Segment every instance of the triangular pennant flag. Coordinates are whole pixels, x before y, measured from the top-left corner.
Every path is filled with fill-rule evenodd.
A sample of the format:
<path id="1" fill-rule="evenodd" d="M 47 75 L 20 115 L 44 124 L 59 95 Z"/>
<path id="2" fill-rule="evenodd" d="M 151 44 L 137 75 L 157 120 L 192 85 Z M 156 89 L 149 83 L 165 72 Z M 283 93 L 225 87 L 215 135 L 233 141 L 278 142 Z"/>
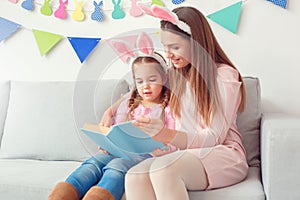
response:
<path id="1" fill-rule="evenodd" d="M 225 28 L 233 33 L 236 33 L 237 28 L 240 16 L 242 1 L 239 2 L 234 4 L 218 11 L 211 14 L 207 16 L 209 18 Z"/>
<path id="2" fill-rule="evenodd" d="M 68 37 L 69 41 L 71 44 L 73 48 L 81 62 L 82 63 L 88 56 L 91 52 L 97 45 L 101 38 L 90 38 L 72 37 Z"/>
<path id="3" fill-rule="evenodd" d="M 4 40 L 10 36 L 16 31 L 19 29 L 20 25 L 8 20 L 1 17 L 0 18 L 0 28 L 1 26 L 0 33 L 0 43 L 3 39 Z"/>
<path id="4" fill-rule="evenodd" d="M 40 53 L 42 56 L 46 54 L 61 40 L 62 36 L 60 35 L 55 34 L 38 30 L 34 30 L 33 28 L 33 32 L 39 49 Z"/>
<path id="5" fill-rule="evenodd" d="M 273 3 L 274 4 L 286 9 L 287 1 L 288 0 L 266 0 Z"/>

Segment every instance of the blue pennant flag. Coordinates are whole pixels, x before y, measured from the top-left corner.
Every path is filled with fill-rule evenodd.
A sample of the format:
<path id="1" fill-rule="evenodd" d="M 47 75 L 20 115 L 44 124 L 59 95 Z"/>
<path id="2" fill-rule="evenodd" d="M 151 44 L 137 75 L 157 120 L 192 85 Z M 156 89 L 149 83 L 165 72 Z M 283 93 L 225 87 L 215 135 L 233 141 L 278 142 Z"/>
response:
<path id="1" fill-rule="evenodd" d="M 19 29 L 20 25 L 8 20 L 1 17 L 0 18 L 0 43 L 3 39 L 4 40 L 10 36 L 16 31 Z"/>
<path id="2" fill-rule="evenodd" d="M 72 37 L 68 37 L 68 39 L 77 55 L 81 62 L 81 63 L 85 61 L 85 60 L 91 52 L 97 45 L 101 38 L 90 38 Z"/>
<path id="3" fill-rule="evenodd" d="M 283 8 L 286 9 L 287 1 L 288 0 L 268 0 L 268 1 L 273 3 L 274 4 Z"/>

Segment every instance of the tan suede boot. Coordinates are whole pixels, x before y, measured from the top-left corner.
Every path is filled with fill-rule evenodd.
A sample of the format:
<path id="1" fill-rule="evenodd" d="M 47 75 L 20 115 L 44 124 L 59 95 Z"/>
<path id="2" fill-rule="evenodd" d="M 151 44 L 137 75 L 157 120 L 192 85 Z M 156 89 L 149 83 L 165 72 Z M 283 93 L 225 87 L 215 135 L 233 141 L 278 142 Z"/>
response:
<path id="1" fill-rule="evenodd" d="M 78 192 L 77 191 L 74 187 L 74 186 L 67 182 L 61 182 L 57 184 L 51 192 L 49 196 L 48 195 L 48 200 L 79 200 Z"/>
<path id="2" fill-rule="evenodd" d="M 113 195 L 107 190 L 103 188 L 96 186 L 94 186 L 90 188 L 88 192 L 87 192 L 82 200 L 115 200 Z"/>

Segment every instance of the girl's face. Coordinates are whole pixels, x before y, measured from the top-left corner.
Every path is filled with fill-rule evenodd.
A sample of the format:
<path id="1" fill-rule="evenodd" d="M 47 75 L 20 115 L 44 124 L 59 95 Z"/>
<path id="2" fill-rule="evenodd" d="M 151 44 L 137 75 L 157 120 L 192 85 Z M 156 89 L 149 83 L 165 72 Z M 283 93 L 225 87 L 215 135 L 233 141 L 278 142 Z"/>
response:
<path id="1" fill-rule="evenodd" d="M 135 83 L 139 94 L 143 99 L 143 103 L 148 102 L 159 103 L 161 95 L 162 88 L 166 81 L 166 77 L 162 76 L 159 70 L 160 65 L 156 63 L 135 63 L 134 66 Z"/>
<path id="2" fill-rule="evenodd" d="M 162 30 L 161 33 L 161 41 L 164 47 L 165 53 L 166 53 L 166 57 L 171 60 L 172 63 L 175 68 L 181 68 L 185 67 L 189 64 L 191 59 L 191 55 L 190 51 L 191 51 L 190 45 L 190 41 L 187 39 L 177 34 L 170 32 L 171 31 Z"/>

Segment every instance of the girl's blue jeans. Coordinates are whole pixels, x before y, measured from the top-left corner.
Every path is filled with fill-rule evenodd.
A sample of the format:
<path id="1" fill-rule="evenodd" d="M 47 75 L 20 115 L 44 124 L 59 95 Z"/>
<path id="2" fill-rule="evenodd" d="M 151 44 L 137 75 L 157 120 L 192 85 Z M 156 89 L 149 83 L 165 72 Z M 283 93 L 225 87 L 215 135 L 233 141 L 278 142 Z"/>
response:
<path id="1" fill-rule="evenodd" d="M 134 160 L 131 160 L 112 156 L 106 154 L 100 153 L 83 162 L 66 180 L 66 181 L 74 186 L 77 190 L 80 198 L 82 198 L 87 191 L 93 186 L 96 185 L 107 190 L 114 196 L 115 200 L 120 200 L 124 191 L 124 181 L 126 172 L 133 166 L 145 159 L 151 157 L 151 155 L 136 156 L 138 157 Z"/>

